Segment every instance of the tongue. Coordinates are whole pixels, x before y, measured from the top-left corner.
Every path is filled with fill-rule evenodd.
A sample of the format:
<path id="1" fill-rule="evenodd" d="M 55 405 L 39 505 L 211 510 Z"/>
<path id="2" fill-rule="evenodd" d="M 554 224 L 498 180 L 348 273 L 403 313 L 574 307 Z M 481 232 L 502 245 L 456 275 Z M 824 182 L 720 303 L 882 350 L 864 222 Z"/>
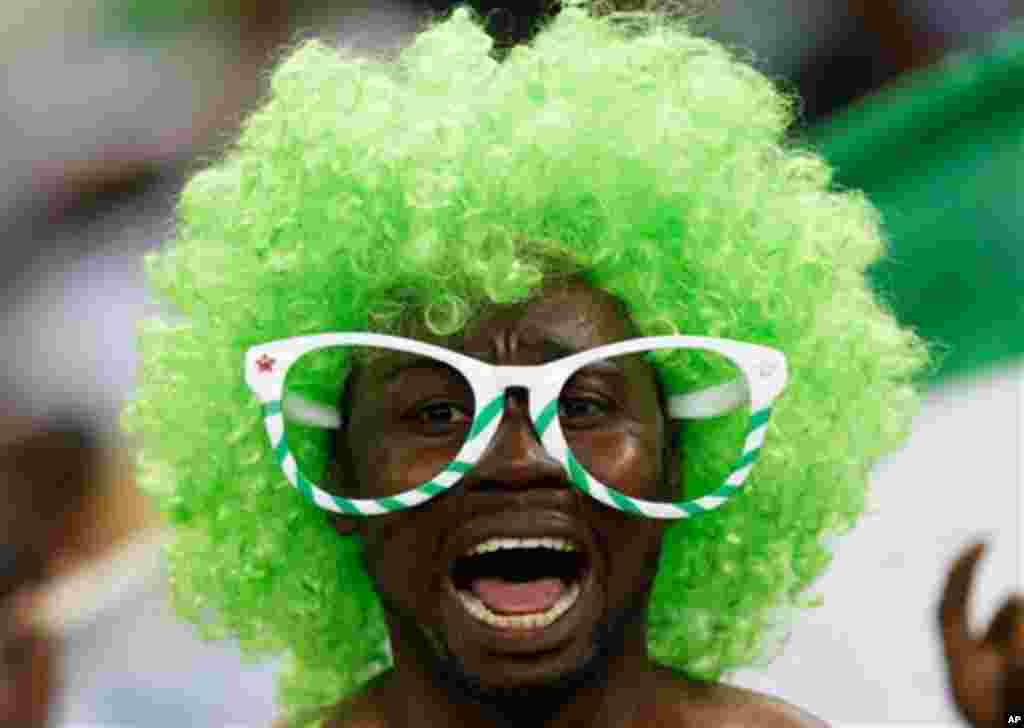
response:
<path id="1" fill-rule="evenodd" d="M 477 578 L 472 583 L 471 588 L 476 597 L 492 611 L 501 614 L 519 614 L 543 612 L 551 608 L 564 591 L 565 586 L 561 579 L 550 577 L 527 582 L 512 582 L 497 578 Z"/>

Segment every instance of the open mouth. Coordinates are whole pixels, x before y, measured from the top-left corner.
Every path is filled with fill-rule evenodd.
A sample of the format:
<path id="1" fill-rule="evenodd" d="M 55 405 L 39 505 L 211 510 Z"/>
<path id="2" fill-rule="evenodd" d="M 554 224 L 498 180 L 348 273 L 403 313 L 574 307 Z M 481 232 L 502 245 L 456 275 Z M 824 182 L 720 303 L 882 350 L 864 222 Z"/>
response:
<path id="1" fill-rule="evenodd" d="M 571 609 L 578 599 L 588 566 L 584 552 L 569 540 L 561 538 L 492 538 L 477 544 L 455 561 L 451 576 L 460 602 L 473 617 L 491 626 L 506 629 L 537 629 L 550 625 Z"/>

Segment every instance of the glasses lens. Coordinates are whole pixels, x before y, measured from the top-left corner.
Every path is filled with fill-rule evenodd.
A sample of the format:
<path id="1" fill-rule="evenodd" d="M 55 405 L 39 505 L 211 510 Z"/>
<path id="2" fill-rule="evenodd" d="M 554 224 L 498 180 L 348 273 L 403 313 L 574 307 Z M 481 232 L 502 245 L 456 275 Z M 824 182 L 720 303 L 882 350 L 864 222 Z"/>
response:
<path id="1" fill-rule="evenodd" d="M 727 386 L 744 383 L 742 371 L 727 358 L 714 352 L 694 349 L 672 349 L 613 357 L 581 368 L 567 381 L 559 396 L 559 422 L 573 457 L 598 481 L 632 498 L 665 504 L 702 497 L 722 485 L 740 458 L 749 423 L 750 407 L 747 399 L 730 393 L 740 389 Z M 705 412 L 723 410 L 717 416 L 684 420 L 668 466 L 682 469 L 679 488 L 669 486 L 665 471 L 659 481 L 655 468 L 638 466 L 639 452 L 658 452 L 658 412 L 667 412 L 669 397 L 686 396 L 690 410 Z M 664 438 L 671 438 L 673 422 L 665 417 Z"/>
<path id="2" fill-rule="evenodd" d="M 293 363 L 286 377 L 283 407 L 286 435 L 300 471 L 319 487 L 334 494 L 352 498 L 383 498 L 411 490 L 437 477 L 452 463 L 468 436 L 475 411 L 471 385 L 459 372 L 441 361 L 386 348 L 363 346 L 337 346 L 310 352 Z"/>

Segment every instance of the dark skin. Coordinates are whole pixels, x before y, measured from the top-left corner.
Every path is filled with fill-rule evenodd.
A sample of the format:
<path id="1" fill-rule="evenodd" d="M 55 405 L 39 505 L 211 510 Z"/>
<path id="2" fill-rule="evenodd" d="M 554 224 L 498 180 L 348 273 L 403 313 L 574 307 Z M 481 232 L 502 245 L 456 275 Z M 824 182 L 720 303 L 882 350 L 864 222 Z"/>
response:
<path id="1" fill-rule="evenodd" d="M 32 626 L 23 614 L 11 607 L 6 606 L 0 610 L 0 725 L 33 728 L 47 726 L 51 701 L 55 693 L 57 651 L 56 640 L 37 627 Z"/>
<path id="2" fill-rule="evenodd" d="M 821 726 L 825 723 L 777 699 L 741 688 L 697 682 L 653 662 L 647 655 L 645 612 L 667 521 L 634 517 L 604 506 L 573 489 L 559 464 L 542 448 L 529 419 L 525 393 L 510 391 L 497 435 L 475 468 L 451 491 L 418 508 L 371 518 L 331 517 L 340 534 L 356 530 L 365 544 L 366 566 L 384 605 L 395 667 L 373 680 L 360 694 L 326 711 L 328 726 L 501 726 L 505 725 L 586 726 Z M 531 528 L 546 536 L 545 528 L 561 528 L 586 547 L 589 573 L 576 605 L 551 626 L 514 634 L 483 625 L 468 614 L 452 593 L 449 573 L 456 551 L 484 535 L 530 535 Z M 551 286 L 526 304 L 489 307 L 455 338 L 417 336 L 498 365 L 536 365 L 552 359 L 550 340 L 578 352 L 638 335 L 618 302 L 610 295 L 577 282 Z M 654 498 L 677 486 L 679 469 L 671 447 L 672 435 L 653 368 L 639 357 L 624 362 L 621 380 L 630 400 L 640 405 L 619 427 L 614 479 L 636 497 Z M 382 375 L 396 364 L 382 358 L 361 368 L 351 391 L 351 416 L 338 438 L 342 482 L 355 483 L 362 498 L 394 490 L 396 482 L 421 483 L 423 467 L 372 427 L 380 407 L 392 396 Z"/>
<path id="3" fill-rule="evenodd" d="M 0 726 L 43 726 L 47 723 L 50 702 L 56 691 L 57 641 L 33 620 L 28 594 L 54 574 L 55 565 L 71 544 L 73 516 L 84 498 L 95 452 L 77 431 L 50 427 L 44 423 L 8 416 L 0 418 L 0 592 Z"/>
<path id="4" fill-rule="evenodd" d="M 983 635 L 972 634 L 968 624 L 968 600 L 976 568 L 986 546 L 979 543 L 968 548 L 957 558 L 949 572 L 939 609 L 939 619 L 950 682 L 955 702 L 967 722 L 976 728 L 991 728 L 1008 725 L 1010 715 L 1024 716 L 1024 597 L 1013 595 L 1001 607 Z"/>

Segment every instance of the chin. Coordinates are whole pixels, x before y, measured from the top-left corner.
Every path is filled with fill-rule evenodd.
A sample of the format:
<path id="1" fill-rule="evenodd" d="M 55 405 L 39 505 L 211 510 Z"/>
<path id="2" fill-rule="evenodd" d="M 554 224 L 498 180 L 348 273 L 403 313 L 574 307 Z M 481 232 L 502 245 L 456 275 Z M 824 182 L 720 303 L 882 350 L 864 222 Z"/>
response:
<path id="1" fill-rule="evenodd" d="M 490 706 L 505 715 L 540 715 L 551 712 L 572 699 L 580 689 L 601 686 L 607 681 L 611 661 L 622 652 L 627 629 L 635 620 L 643 618 L 645 611 L 644 595 L 638 595 L 627 606 L 598 620 L 582 639 L 572 641 L 561 649 L 538 653 L 513 655 L 495 655 L 482 664 L 462 658 L 458 653 L 446 650 L 435 658 L 435 673 L 454 699 L 468 700 Z"/>
<path id="2" fill-rule="evenodd" d="M 436 674 L 451 696 L 457 700 L 468 700 L 493 707 L 503 713 L 528 714 L 549 712 L 572 699 L 579 689 L 604 683 L 607 678 L 608 656 L 596 648 L 585 658 L 567 667 L 555 664 L 548 660 L 524 659 L 505 661 L 503 665 L 482 672 L 469 669 L 463 662 L 451 654 L 442 659 Z"/>

